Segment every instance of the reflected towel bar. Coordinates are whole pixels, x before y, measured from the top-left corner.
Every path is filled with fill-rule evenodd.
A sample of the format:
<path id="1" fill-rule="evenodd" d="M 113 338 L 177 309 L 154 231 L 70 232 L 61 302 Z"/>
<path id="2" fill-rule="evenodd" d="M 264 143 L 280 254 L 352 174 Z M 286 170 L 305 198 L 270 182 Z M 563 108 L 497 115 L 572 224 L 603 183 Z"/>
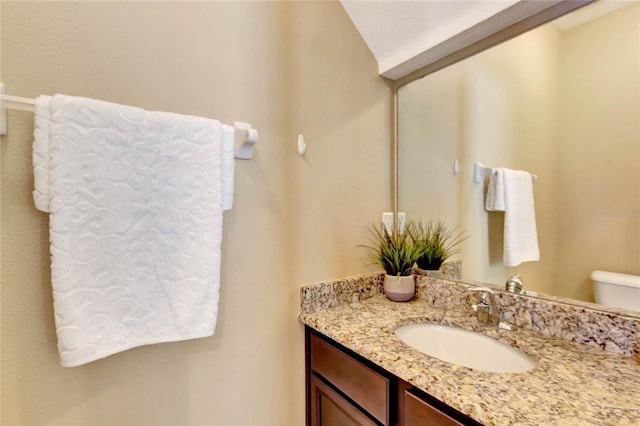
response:
<path id="1" fill-rule="evenodd" d="M 474 165 L 474 183 L 482 183 L 486 177 L 490 175 L 495 173 L 496 169 L 484 166 L 482 163 L 476 162 Z M 538 179 L 537 175 L 532 174 L 532 178 L 534 181 Z"/>

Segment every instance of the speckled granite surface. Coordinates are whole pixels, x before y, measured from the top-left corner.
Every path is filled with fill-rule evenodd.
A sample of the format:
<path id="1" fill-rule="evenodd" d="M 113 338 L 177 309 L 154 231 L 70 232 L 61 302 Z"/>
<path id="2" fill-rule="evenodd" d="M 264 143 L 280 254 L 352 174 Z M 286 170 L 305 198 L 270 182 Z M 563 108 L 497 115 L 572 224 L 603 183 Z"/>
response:
<path id="1" fill-rule="evenodd" d="M 503 319 L 517 327 L 539 332 L 545 336 L 556 337 L 596 347 L 628 356 L 635 356 L 640 360 L 640 318 L 600 310 L 581 304 L 569 304 L 554 300 L 548 300 L 522 296 L 504 292 L 496 292 L 496 301 Z M 384 274 L 371 274 L 303 286 L 301 290 L 301 313 L 305 314 L 321 310 L 333 308 L 383 294 L 382 283 Z M 472 285 L 452 281 L 436 279 L 424 276 L 416 276 L 416 297 L 428 301 L 436 307 L 443 309 L 460 309 L 468 311 L 474 296 L 466 290 Z"/>
<path id="2" fill-rule="evenodd" d="M 301 313 L 309 313 L 332 308 L 370 298 L 383 293 L 383 274 L 372 274 L 353 277 L 327 282 L 313 284 L 301 287 Z"/>
<path id="3" fill-rule="evenodd" d="M 477 321 L 467 307 L 471 296 L 463 284 L 423 277 L 418 280 L 417 298 L 407 303 L 390 302 L 381 294 L 381 275 L 371 275 L 349 279 L 356 288 L 367 288 L 355 304 L 347 297 L 335 302 L 329 309 L 314 309 L 323 297 L 317 290 L 328 283 L 303 287 L 303 305 L 310 309 L 301 311 L 299 320 L 370 360 L 393 374 L 486 425 L 640 425 L 640 358 L 638 354 L 638 319 L 593 311 L 585 308 L 502 293 L 497 296 L 505 317 L 522 327 L 514 332 L 500 332 Z M 515 374 L 495 374 L 453 365 L 428 356 L 402 343 L 392 331 L 399 326 L 418 322 L 431 322 L 457 326 L 481 332 L 518 348 L 538 361 L 538 366 L 531 371 Z M 342 294 L 355 294 L 339 284 Z"/>

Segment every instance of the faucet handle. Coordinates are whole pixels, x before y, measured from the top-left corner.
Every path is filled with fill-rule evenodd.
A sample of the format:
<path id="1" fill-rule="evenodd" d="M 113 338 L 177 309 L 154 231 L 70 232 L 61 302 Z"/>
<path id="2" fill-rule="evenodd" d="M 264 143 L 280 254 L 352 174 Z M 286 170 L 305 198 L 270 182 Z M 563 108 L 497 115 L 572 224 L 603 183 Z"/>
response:
<path id="1" fill-rule="evenodd" d="M 499 309 L 496 303 L 494 290 L 488 287 L 481 286 L 468 288 L 467 291 L 476 292 L 478 297 L 477 303 L 473 303 L 471 306 L 472 311 L 476 312 L 476 316 L 480 322 L 497 326 L 499 331 L 510 330 L 514 330 L 515 327 L 505 322 L 501 321 L 500 316 Z"/>
<path id="2" fill-rule="evenodd" d="M 477 287 L 467 288 L 468 291 L 477 293 L 477 299 L 478 303 L 488 306 L 489 301 L 487 300 L 488 296 L 493 301 L 495 294 L 492 289 L 488 287 L 481 286 Z M 475 312 L 478 306 L 473 303 L 472 308 Z"/>

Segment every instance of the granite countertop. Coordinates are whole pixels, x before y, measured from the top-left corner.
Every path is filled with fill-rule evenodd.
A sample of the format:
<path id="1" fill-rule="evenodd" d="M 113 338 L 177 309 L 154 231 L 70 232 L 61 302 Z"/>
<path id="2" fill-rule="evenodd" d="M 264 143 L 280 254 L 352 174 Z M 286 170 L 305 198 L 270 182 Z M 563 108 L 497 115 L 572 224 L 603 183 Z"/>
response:
<path id="1" fill-rule="evenodd" d="M 472 313 L 437 307 L 427 300 L 418 298 L 406 303 L 391 302 L 380 294 L 366 299 L 310 313 L 300 313 L 300 321 L 378 365 L 389 372 L 485 425 L 640 425 L 640 360 L 636 357 L 613 353 L 594 347 L 524 329 L 500 333 L 494 328 L 479 323 Z M 404 324 L 430 322 L 456 326 L 481 332 L 519 349 L 538 361 L 538 366 L 528 372 L 502 374 L 479 371 L 441 361 L 420 352 L 401 342 L 393 332 L 396 328 Z"/>

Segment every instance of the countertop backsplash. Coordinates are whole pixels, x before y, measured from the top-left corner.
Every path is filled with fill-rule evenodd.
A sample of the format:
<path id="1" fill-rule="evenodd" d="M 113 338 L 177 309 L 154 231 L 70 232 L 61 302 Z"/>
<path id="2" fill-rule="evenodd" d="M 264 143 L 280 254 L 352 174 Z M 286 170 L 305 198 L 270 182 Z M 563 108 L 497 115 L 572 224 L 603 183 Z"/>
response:
<path id="1" fill-rule="evenodd" d="M 496 302 L 500 311 L 502 320 L 517 327 L 538 332 L 544 336 L 555 337 L 603 349 L 607 351 L 627 356 L 634 356 L 640 359 L 640 319 L 611 312 L 599 310 L 582 305 L 569 304 L 549 298 L 543 299 L 498 291 L 496 295 Z M 383 293 L 383 273 L 377 273 L 306 285 L 301 288 L 301 315 L 308 314 L 364 300 Z M 470 307 L 474 297 L 467 289 L 473 285 L 460 282 L 423 276 L 416 276 L 416 298 L 424 300 L 441 309 L 468 312 L 469 316 L 474 315 Z"/>

